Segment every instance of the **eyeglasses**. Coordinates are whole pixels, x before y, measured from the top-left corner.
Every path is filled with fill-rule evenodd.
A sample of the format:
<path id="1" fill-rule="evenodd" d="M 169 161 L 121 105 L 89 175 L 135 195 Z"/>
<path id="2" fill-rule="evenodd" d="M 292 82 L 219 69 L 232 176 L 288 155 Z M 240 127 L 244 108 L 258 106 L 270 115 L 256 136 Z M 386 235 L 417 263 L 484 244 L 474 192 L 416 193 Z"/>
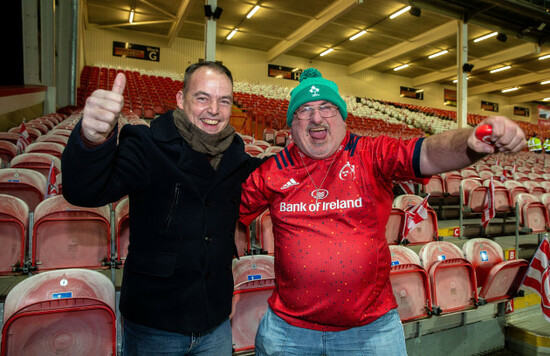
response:
<path id="1" fill-rule="evenodd" d="M 298 119 L 303 120 L 310 120 L 313 116 L 316 110 L 318 110 L 321 117 L 326 118 L 330 118 L 335 116 L 338 110 L 337 106 L 330 104 L 323 104 L 325 105 L 313 106 L 303 106 L 298 108 L 295 112 Z"/>

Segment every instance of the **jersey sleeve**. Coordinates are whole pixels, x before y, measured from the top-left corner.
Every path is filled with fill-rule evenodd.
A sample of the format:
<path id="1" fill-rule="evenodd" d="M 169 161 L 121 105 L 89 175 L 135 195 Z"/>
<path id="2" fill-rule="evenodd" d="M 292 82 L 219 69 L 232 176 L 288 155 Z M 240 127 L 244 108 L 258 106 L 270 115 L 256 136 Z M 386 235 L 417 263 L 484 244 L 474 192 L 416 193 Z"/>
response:
<path id="1" fill-rule="evenodd" d="M 431 176 L 422 176 L 420 170 L 420 152 L 424 138 L 416 138 L 408 140 L 397 139 L 386 136 L 380 136 L 367 143 L 362 152 L 363 160 L 371 160 L 375 169 L 380 176 L 381 179 L 387 182 L 396 181 L 413 181 L 420 184 L 427 184 Z"/>

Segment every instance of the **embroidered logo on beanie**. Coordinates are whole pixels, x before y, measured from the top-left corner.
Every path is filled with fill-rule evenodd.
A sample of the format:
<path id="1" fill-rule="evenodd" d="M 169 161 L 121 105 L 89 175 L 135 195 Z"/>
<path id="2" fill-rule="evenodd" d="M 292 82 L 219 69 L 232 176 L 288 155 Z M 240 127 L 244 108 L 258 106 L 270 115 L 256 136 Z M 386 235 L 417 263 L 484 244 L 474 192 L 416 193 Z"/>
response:
<path id="1" fill-rule="evenodd" d="M 347 114 L 347 106 L 344 100 L 340 95 L 338 91 L 338 86 L 332 81 L 323 78 L 320 72 L 314 68 L 308 68 L 300 75 L 300 84 L 295 88 L 292 91 L 287 113 L 287 123 L 290 128 L 293 120 L 293 116 L 297 108 L 306 103 L 313 101 L 325 100 L 337 106 L 344 121 L 346 120 Z"/>

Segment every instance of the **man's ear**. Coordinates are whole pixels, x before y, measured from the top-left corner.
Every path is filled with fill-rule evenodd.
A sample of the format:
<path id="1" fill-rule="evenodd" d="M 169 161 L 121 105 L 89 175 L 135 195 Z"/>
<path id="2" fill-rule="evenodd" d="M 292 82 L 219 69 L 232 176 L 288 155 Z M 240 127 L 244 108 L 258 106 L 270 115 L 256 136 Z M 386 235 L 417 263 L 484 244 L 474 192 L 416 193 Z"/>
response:
<path id="1" fill-rule="evenodd" d="M 179 90 L 176 95 L 176 99 L 177 107 L 181 109 L 183 109 L 184 95 L 182 90 Z"/>

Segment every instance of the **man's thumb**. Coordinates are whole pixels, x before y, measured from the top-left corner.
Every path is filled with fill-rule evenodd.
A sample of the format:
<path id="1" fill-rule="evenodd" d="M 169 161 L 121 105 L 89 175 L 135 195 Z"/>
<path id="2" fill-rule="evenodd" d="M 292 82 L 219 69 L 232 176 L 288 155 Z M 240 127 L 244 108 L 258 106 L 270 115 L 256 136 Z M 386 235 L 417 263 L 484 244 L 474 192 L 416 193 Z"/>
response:
<path id="1" fill-rule="evenodd" d="M 117 93 L 122 95 L 124 91 L 126 83 L 126 78 L 124 74 L 124 73 L 119 72 L 121 73 L 118 73 L 114 81 L 112 89 L 113 92 Z"/>

